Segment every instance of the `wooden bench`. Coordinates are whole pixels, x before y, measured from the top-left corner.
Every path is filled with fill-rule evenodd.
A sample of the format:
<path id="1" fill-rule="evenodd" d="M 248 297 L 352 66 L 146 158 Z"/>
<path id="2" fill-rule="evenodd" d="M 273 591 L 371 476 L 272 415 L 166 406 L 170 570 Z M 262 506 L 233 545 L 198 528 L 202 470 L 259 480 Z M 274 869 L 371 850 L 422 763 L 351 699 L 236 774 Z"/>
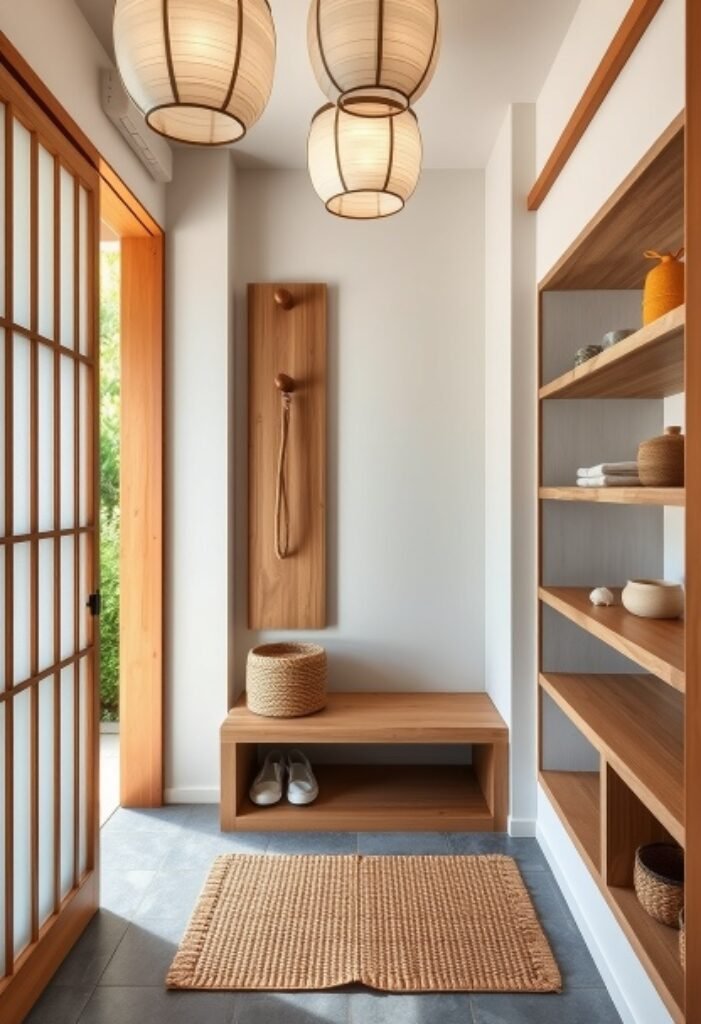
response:
<path id="1" fill-rule="evenodd" d="M 330 692 L 327 708 L 315 715 L 294 719 L 263 718 L 248 711 L 243 694 L 221 726 L 221 830 L 340 831 L 505 831 L 508 808 L 508 728 L 485 693 L 362 693 Z M 248 789 L 257 768 L 257 744 L 292 745 L 303 747 L 312 761 L 321 791 L 316 803 L 305 807 L 292 806 L 284 799 L 274 807 L 258 808 L 248 798 Z M 473 763 L 457 765 L 314 764 L 313 744 L 359 744 L 470 745 Z"/>

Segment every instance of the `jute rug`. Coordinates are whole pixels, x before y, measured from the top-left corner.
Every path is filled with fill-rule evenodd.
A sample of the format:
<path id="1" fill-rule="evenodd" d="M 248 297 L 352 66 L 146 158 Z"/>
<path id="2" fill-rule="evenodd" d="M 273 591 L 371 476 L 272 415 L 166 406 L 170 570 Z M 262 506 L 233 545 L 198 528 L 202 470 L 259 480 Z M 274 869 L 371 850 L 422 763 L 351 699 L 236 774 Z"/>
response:
<path id="1" fill-rule="evenodd" d="M 377 989 L 394 992 L 466 991 L 481 992 L 549 992 L 561 990 L 560 973 L 514 859 L 503 856 L 392 856 L 388 857 L 228 855 L 216 860 L 167 977 L 168 988 L 218 990 L 317 990 L 358 982 Z"/>

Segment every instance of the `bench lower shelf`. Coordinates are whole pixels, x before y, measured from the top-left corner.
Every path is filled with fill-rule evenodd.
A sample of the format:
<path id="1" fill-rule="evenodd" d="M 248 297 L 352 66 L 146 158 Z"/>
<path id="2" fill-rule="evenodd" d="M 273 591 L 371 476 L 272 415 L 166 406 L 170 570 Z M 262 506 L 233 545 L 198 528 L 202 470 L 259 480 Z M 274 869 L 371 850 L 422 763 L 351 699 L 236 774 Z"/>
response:
<path id="1" fill-rule="evenodd" d="M 471 766 L 319 765 L 314 768 L 321 793 L 315 803 L 304 807 L 292 806 L 284 800 L 272 807 L 257 807 L 246 796 L 236 816 L 236 830 L 274 830 L 289 831 L 326 830 L 393 831 L 430 830 L 447 831 L 490 831 L 494 829 L 494 819 Z"/>

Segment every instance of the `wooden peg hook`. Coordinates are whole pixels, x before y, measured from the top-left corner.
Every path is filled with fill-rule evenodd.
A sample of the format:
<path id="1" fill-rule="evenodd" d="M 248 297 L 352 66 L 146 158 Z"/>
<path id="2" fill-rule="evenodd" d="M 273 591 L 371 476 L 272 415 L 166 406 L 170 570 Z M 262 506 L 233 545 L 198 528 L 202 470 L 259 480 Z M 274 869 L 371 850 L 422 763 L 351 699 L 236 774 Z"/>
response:
<path id="1" fill-rule="evenodd" d="M 296 385 L 295 380 L 288 375 L 280 372 L 275 379 L 275 387 L 283 394 L 290 395 L 295 391 Z"/>
<path id="2" fill-rule="evenodd" d="M 293 296 L 289 290 L 284 288 L 277 288 L 274 293 L 274 301 L 283 309 L 287 311 L 291 310 L 295 305 Z"/>

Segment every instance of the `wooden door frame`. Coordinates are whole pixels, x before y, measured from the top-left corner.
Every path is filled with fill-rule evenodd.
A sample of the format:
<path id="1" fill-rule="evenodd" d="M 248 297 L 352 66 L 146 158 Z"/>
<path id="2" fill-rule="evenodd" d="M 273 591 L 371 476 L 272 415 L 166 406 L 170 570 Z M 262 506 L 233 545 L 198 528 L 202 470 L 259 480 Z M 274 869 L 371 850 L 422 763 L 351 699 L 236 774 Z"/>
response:
<path id="1" fill-rule="evenodd" d="M 163 803 L 163 636 L 164 322 L 164 232 L 107 164 L 101 161 L 101 217 L 121 242 L 121 287 L 120 360 L 121 364 L 120 549 L 120 803 L 126 807 L 156 807 Z"/>

